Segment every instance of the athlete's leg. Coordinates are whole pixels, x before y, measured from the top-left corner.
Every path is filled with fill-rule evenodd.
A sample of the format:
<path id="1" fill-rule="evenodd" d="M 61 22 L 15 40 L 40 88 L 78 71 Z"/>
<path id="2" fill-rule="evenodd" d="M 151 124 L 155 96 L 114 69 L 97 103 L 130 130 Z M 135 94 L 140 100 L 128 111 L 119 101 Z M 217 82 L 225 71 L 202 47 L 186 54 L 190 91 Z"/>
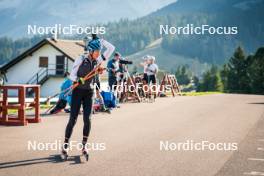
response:
<path id="1" fill-rule="evenodd" d="M 71 108 L 70 117 L 66 128 L 65 137 L 65 141 L 63 141 L 67 144 L 72 133 L 73 129 L 74 126 L 77 120 L 77 119 L 80 109 L 83 95 L 82 94 L 83 92 L 79 89 L 74 89 L 72 95 L 71 104 Z"/>
<path id="2" fill-rule="evenodd" d="M 93 100 L 93 92 L 91 91 L 87 91 L 86 93 L 85 91 L 85 96 L 83 98 L 83 120 L 84 124 L 83 129 L 83 140 L 82 142 L 84 146 L 87 142 L 88 137 L 90 132 L 91 126 L 91 119 L 90 121 L 91 116 Z"/>

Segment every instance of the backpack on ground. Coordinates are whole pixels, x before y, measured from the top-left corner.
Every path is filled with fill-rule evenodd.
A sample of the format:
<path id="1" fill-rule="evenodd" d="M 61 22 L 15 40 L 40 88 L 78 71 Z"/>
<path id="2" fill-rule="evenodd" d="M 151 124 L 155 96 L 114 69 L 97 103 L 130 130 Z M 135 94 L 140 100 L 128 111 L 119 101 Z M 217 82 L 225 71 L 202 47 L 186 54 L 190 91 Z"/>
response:
<path id="1" fill-rule="evenodd" d="M 107 108 L 115 108 L 117 106 L 116 99 L 116 98 L 112 92 L 104 91 L 102 91 L 101 94 L 104 100 L 104 103 Z"/>

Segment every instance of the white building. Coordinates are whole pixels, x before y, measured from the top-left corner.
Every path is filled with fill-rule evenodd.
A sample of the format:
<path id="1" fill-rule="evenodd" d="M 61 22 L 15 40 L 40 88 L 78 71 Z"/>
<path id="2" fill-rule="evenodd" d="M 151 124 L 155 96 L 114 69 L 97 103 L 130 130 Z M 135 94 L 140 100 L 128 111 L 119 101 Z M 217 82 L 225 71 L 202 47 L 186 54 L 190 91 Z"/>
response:
<path id="1" fill-rule="evenodd" d="M 44 97 L 52 95 L 60 91 L 60 86 L 63 80 L 63 76 L 65 72 L 70 72 L 73 64 L 74 60 L 82 54 L 84 50 L 83 45 L 84 47 L 83 41 L 71 40 L 57 40 L 48 38 L 44 39 L 31 48 L 26 51 L 11 61 L 0 68 L 1 72 L 5 74 L 7 80 L 6 80 L 5 84 L 37 84 L 41 85 L 41 96 Z M 16 92 L 9 92 L 9 96 L 16 96 Z"/>

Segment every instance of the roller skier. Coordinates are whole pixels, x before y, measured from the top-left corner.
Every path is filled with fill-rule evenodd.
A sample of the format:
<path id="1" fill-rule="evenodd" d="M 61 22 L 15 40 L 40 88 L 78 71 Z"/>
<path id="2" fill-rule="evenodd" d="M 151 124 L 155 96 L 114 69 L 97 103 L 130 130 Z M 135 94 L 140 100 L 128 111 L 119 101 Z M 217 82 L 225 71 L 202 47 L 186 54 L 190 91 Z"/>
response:
<path id="1" fill-rule="evenodd" d="M 94 89 L 92 85 L 94 82 L 94 77 L 88 80 L 85 80 L 84 77 L 90 73 L 95 68 L 98 63 L 100 63 L 109 58 L 115 49 L 115 47 L 110 43 L 103 39 L 99 39 L 97 36 L 93 35 L 93 39 L 87 44 L 85 54 L 75 60 L 72 71 L 71 70 L 70 78 L 74 83 L 78 82 L 79 86 L 72 90 L 71 109 L 70 116 L 65 132 L 65 137 L 63 146 L 62 150 L 62 154 L 65 160 L 66 160 L 68 156 L 69 144 L 70 138 L 72 134 L 74 126 L 77 120 L 81 105 L 83 106 L 83 122 L 84 124 L 83 129 L 82 150 L 82 154 L 88 162 L 88 151 L 86 147 L 87 142 L 89 135 L 91 127 L 91 119 L 90 121 L 91 116 L 93 100 Z M 102 55 L 100 52 L 102 47 L 105 47 L 106 49 Z"/>

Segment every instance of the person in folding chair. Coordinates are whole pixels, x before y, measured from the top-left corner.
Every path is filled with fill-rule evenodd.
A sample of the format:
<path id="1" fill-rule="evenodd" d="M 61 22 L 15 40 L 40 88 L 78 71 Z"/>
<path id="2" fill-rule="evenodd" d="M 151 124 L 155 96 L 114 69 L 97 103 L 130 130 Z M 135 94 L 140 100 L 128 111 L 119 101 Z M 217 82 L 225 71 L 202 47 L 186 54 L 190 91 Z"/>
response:
<path id="1" fill-rule="evenodd" d="M 80 111 L 81 105 L 83 106 L 83 119 L 84 127 L 83 125 L 82 153 L 88 161 L 88 151 L 86 145 L 89 135 L 91 127 L 91 121 L 90 121 L 92 110 L 93 99 L 94 89 L 93 85 L 94 77 L 88 80 L 84 80 L 84 77 L 94 69 L 96 65 L 96 60 L 99 64 L 103 61 L 108 59 L 114 51 L 115 47 L 110 43 L 103 39 L 99 39 L 98 37 L 94 37 L 87 45 L 85 48 L 85 53 L 75 60 L 70 76 L 70 78 L 74 83 L 78 82 L 79 86 L 72 90 L 71 108 L 70 117 L 68 123 L 66 127 L 64 144 L 63 145 L 62 154 L 65 160 L 68 158 L 69 141 L 73 131 L 74 126 L 77 120 L 78 115 Z M 100 52 L 103 45 L 106 49 L 102 55 Z"/>
<path id="2" fill-rule="evenodd" d="M 67 95 L 65 94 L 65 90 L 69 89 L 72 85 L 72 81 L 69 78 L 69 72 L 66 72 L 64 75 L 64 80 L 60 87 L 61 91 L 60 96 L 59 94 L 59 99 L 54 108 L 52 108 L 52 110 L 48 113 L 53 114 L 55 114 L 59 112 L 64 109 L 66 113 L 69 113 L 70 111 L 70 109 L 66 109 L 67 104 L 71 105 L 71 93 Z"/>
<path id="3" fill-rule="evenodd" d="M 111 109 L 107 107 L 106 106 L 104 102 L 104 99 L 101 94 L 101 90 L 100 79 L 99 75 L 96 75 L 95 78 L 95 90 L 96 92 L 95 99 L 99 101 L 99 107 L 100 105 L 99 110 L 101 112 L 105 112 L 110 114 L 111 113 Z"/>

